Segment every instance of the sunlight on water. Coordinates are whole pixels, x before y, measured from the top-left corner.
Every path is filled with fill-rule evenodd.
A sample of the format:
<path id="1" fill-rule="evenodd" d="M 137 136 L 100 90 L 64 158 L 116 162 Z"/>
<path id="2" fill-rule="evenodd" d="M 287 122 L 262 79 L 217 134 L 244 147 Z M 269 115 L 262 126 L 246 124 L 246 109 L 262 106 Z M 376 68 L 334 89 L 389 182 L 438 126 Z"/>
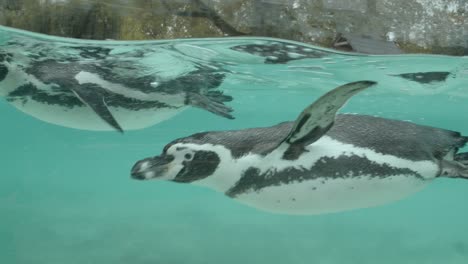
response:
<path id="1" fill-rule="evenodd" d="M 218 193 L 196 186 L 157 181 L 139 182 L 130 179 L 130 169 L 134 162 L 144 157 L 158 155 L 166 143 L 174 139 L 202 131 L 236 129 L 273 125 L 286 120 L 294 120 L 305 107 L 330 89 L 350 81 L 373 80 L 379 82 L 377 86 L 354 97 L 341 111 L 386 117 L 468 133 L 468 58 L 430 55 L 370 56 L 337 52 L 300 43 L 268 38 L 235 38 L 132 42 L 92 41 L 73 40 L 39 35 L 0 27 L 0 66 L 8 65 L 9 74 L 0 84 L 0 117 L 2 121 L 0 143 L 0 163 L 2 170 L 0 181 L 0 233 L 1 263 L 41 264 L 62 263 L 130 263 L 135 264 L 158 263 L 385 263 L 446 263 L 463 264 L 468 258 L 468 230 L 465 226 L 468 215 L 468 183 L 460 179 L 439 179 L 422 191 L 404 200 L 380 207 L 319 216 L 294 216 L 270 214 L 244 206 Z M 232 102 L 223 102 L 233 110 L 234 121 L 200 108 L 191 107 L 159 123 L 158 111 L 118 112 L 118 106 L 110 109 L 123 128 L 136 119 L 144 129 L 130 130 L 120 135 L 88 109 L 79 116 L 54 108 L 27 108 L 30 100 L 42 100 L 38 93 L 11 94 L 20 84 L 33 75 L 39 81 L 51 70 L 49 63 L 41 74 L 30 66 L 37 62 L 47 60 L 58 63 L 53 76 L 62 74 L 61 80 L 74 73 L 63 69 L 87 65 L 100 74 L 109 73 L 107 81 L 124 85 L 131 79 L 136 92 L 160 91 L 181 93 L 194 87 L 221 80 L 213 89 L 233 98 Z M 61 86 L 48 84 L 47 89 L 64 100 L 75 95 Z M 110 132 L 71 129 L 60 122 L 76 126 L 97 126 Z"/>

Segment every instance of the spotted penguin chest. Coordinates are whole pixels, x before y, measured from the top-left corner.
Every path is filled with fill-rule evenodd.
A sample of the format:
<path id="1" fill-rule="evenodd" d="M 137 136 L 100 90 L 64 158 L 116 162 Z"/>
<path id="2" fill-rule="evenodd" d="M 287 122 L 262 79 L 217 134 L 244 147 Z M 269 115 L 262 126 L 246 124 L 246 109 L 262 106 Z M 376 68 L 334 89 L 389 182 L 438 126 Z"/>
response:
<path id="1" fill-rule="evenodd" d="M 325 137 L 314 144 L 314 148 L 296 160 L 288 161 L 281 159 L 281 153 L 273 153 L 263 159 L 254 166 L 249 166 L 242 174 L 241 178 L 225 193 L 230 197 L 254 207 L 269 211 L 292 214 L 321 214 L 375 206 L 398 200 L 408 196 L 420 190 L 436 177 L 439 171 L 439 167 L 437 163 L 431 160 L 415 161 L 394 156 L 375 152 L 371 150 L 337 142 L 332 139 Z"/>
<path id="2" fill-rule="evenodd" d="M 62 126 L 79 129 L 103 131 L 114 129 L 106 123 L 88 107 L 84 105 L 70 107 L 66 105 L 56 104 L 48 104 L 41 101 L 31 100 L 8 100 L 11 104 L 21 111 L 36 118 L 45 122 Z M 174 108 L 153 108 L 134 110 L 122 107 L 109 107 L 110 111 L 119 122 L 124 130 L 131 130 L 144 128 L 161 122 L 171 118 L 184 110 L 188 107 Z"/>
<path id="3" fill-rule="evenodd" d="M 4 96 L 9 103 L 21 111 L 38 119 L 46 122 L 67 127 L 90 130 L 112 130 L 113 128 L 99 117 L 90 107 L 86 105 L 70 91 L 63 87 L 51 84 L 47 84 L 17 68 L 10 68 L 9 72 L 1 82 L 2 87 L 11 92 L 4 94 L 0 90 L 0 96 Z M 160 101 L 168 98 L 150 98 L 154 101 L 145 100 L 138 100 L 134 98 L 125 96 L 124 91 L 118 91 L 122 94 L 109 92 L 106 93 L 106 106 L 110 112 L 121 125 L 124 130 L 141 129 L 156 124 L 173 117 L 188 108 L 183 103 L 183 96 L 178 100 L 169 101 L 175 105 L 170 105 Z"/>

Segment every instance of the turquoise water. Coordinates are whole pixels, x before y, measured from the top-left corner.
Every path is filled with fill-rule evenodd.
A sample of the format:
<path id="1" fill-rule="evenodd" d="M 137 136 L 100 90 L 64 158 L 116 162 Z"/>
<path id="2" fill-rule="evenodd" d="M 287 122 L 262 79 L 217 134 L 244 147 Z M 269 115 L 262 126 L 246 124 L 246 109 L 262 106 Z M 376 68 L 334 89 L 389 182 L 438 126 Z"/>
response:
<path id="1" fill-rule="evenodd" d="M 235 120 L 224 119 L 200 109 L 191 108 L 164 122 L 141 130 L 128 131 L 124 134 L 78 130 L 47 123 L 17 110 L 4 100 L 0 101 L 1 137 L 0 165 L 2 169 L 0 180 L 0 263 L 24 264 L 125 263 L 139 264 L 156 263 L 387 263 L 468 263 L 468 204 L 468 181 L 459 179 L 438 179 L 422 191 L 402 201 L 379 207 L 319 216 L 292 216 L 267 213 L 239 204 L 216 192 L 196 186 L 157 181 L 138 182 L 130 179 L 129 170 L 136 160 L 159 154 L 165 144 L 174 139 L 200 131 L 234 129 L 272 125 L 285 120 L 294 120 L 301 110 L 323 93 L 345 82 L 367 79 L 378 81 L 378 86 L 353 98 L 341 111 L 375 115 L 460 131 L 468 135 L 468 58 L 415 55 L 389 56 L 361 56 L 337 53 L 311 46 L 309 48 L 326 53 L 326 57 L 295 60 L 279 64 L 264 64 L 265 57 L 228 50 L 229 46 L 275 42 L 280 40 L 256 38 L 199 39 L 158 42 L 127 42 L 134 50 L 180 45 L 176 55 L 190 62 L 219 62 L 229 73 L 219 89 L 232 96 Z M 0 28 L 1 39 L 4 43 L 11 38 L 48 43 L 86 43 L 31 34 Z M 397 74 L 436 71 L 451 72 L 447 79 L 427 84 L 396 77 Z M 91 45 L 121 45 L 116 42 L 85 42 Z M 168 67 L 173 64 L 169 56 L 165 59 Z"/>

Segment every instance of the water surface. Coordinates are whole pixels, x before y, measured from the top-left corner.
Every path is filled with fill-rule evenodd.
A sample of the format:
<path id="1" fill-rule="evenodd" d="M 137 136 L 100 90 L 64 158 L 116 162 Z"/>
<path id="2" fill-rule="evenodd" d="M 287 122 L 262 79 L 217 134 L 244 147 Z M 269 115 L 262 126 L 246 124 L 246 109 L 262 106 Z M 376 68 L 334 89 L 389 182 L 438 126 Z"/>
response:
<path id="1" fill-rule="evenodd" d="M 44 55 L 56 58 L 82 56 L 71 47 L 97 47 L 113 49 L 117 61 L 125 59 L 117 54 L 141 54 L 145 56 L 127 56 L 126 60 L 150 70 L 147 74 L 173 78 L 188 71 L 195 65 L 205 65 L 227 75 L 219 89 L 235 99 L 229 104 L 234 110 L 235 120 L 224 119 L 202 110 L 191 108 L 162 123 L 140 130 L 128 131 L 124 134 L 78 130 L 46 123 L 16 109 L 5 100 L 0 101 L 1 136 L 0 167 L 0 233 L 1 263 L 23 264 L 126 263 L 138 264 L 155 263 L 374 263 L 444 263 L 463 264 L 468 258 L 468 229 L 465 222 L 468 217 L 468 181 L 456 179 L 439 179 L 421 192 L 405 200 L 381 207 L 320 216 L 292 216 L 271 214 L 244 206 L 210 190 L 188 185 L 156 181 L 138 182 L 130 179 L 129 171 L 135 160 L 158 154 L 168 141 L 200 131 L 234 129 L 271 125 L 296 118 L 301 110 L 323 93 L 343 83 L 365 79 L 377 81 L 379 85 L 353 98 L 341 111 L 375 115 L 460 131 L 468 135 L 468 58 L 429 55 L 369 56 L 336 52 L 300 43 L 268 38 L 235 38 L 132 42 L 94 41 L 71 40 L 29 33 L 0 27 L 0 50 L 22 55 L 27 62 L 28 55 L 42 51 Z M 89 58 L 98 61 L 111 58 Z"/>

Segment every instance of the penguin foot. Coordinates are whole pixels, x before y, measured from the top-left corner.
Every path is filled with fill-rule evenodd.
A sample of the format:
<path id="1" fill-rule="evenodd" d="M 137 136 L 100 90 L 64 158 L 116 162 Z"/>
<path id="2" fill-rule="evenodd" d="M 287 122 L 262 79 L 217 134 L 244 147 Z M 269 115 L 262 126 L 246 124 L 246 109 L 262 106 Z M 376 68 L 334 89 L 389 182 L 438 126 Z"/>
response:
<path id="1" fill-rule="evenodd" d="M 468 166 L 468 152 L 463 152 L 465 153 L 460 153 L 456 154 L 454 159 L 460 163 L 466 166 Z"/>
<path id="2" fill-rule="evenodd" d="M 232 101 L 232 97 L 225 95 L 220 92 L 215 92 L 213 91 L 206 94 L 207 95 L 203 95 L 195 93 L 189 93 L 187 99 L 187 104 L 203 109 L 223 117 L 230 119 L 234 119 L 234 117 L 229 113 L 233 111 L 233 109 L 225 105 L 224 102 Z"/>

